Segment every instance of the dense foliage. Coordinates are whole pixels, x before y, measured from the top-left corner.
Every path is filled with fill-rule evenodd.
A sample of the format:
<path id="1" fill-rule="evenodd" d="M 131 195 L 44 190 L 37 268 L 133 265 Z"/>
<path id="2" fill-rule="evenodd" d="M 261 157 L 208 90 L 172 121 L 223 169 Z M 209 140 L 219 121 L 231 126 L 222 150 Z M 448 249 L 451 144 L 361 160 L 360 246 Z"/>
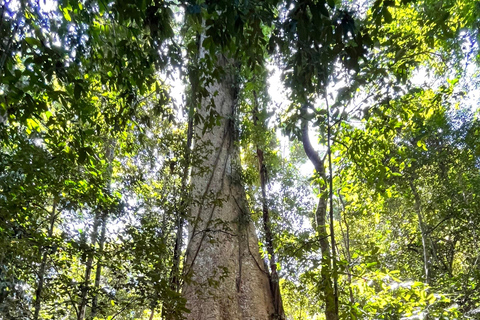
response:
<path id="1" fill-rule="evenodd" d="M 68 0 L 50 1 L 4 0 L 0 7 L 0 319 L 176 319 L 187 312 L 181 292 L 186 220 L 189 202 L 188 174 L 199 156 L 192 152 L 192 124 L 203 122 L 207 131 L 219 122 L 215 113 L 204 119 L 196 112 L 204 99 L 210 99 L 206 87 L 227 72 L 238 82 L 238 106 L 234 127 L 241 152 L 243 181 L 267 266 L 271 260 L 270 272 L 278 272 L 286 319 L 325 319 L 325 306 L 334 295 L 339 319 L 479 319 L 480 311 L 480 139 L 478 78 L 480 3 L 469 0 L 383 0 L 367 1 L 311 0 L 187 1 L 110 1 Z M 307 130 L 321 164 L 314 163 L 304 140 Z M 235 62 L 235 71 L 220 67 L 217 60 L 222 54 Z M 183 96 L 174 97 L 172 83 L 186 85 Z M 282 81 L 270 82 L 275 71 L 282 73 Z M 282 98 L 269 96 L 268 82 Z M 319 216 L 320 203 L 330 210 Z"/>

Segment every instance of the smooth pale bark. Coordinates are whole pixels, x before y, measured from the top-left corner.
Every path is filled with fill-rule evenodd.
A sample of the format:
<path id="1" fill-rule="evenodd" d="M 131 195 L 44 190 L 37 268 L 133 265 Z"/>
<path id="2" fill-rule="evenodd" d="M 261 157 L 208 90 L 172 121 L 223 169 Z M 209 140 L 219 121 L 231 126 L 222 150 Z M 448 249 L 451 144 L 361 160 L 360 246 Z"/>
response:
<path id="1" fill-rule="evenodd" d="M 264 320 L 271 319 L 275 311 L 267 273 L 259 253 L 257 237 L 249 215 L 245 192 L 240 180 L 240 163 L 238 149 L 235 144 L 234 109 L 236 102 L 234 76 L 225 76 L 221 81 L 215 82 L 207 87 L 210 97 L 203 100 L 201 108 L 197 112 L 206 120 L 195 126 L 195 157 L 201 161 L 193 165 L 191 184 L 194 202 L 191 207 L 188 229 L 189 239 L 185 269 L 187 279 L 183 289 L 183 294 L 187 301 L 186 306 L 191 312 L 185 315 L 188 320 L 228 320 L 253 319 Z M 218 65 L 223 66 L 227 69 L 233 66 L 232 61 L 220 56 Z M 218 122 L 204 131 L 204 125 L 216 115 Z M 215 102 L 211 104 L 210 98 Z"/>

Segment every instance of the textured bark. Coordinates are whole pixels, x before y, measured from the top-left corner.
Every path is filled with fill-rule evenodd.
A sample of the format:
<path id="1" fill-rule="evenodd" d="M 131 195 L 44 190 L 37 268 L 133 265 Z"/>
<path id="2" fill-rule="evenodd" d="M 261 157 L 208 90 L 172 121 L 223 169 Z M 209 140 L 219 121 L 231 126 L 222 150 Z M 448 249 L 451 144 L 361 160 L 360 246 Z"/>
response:
<path id="1" fill-rule="evenodd" d="M 321 261 L 322 268 L 321 270 L 322 286 L 325 298 L 325 314 L 326 320 L 338 320 L 338 314 L 336 304 L 336 297 L 332 281 L 331 254 L 328 238 L 326 218 L 327 212 L 327 201 L 328 199 L 326 190 L 327 180 L 324 160 L 319 157 L 317 153 L 313 148 L 310 142 L 308 134 L 308 124 L 306 120 L 304 120 L 302 126 L 302 141 L 305 153 L 314 166 L 317 173 L 324 182 L 319 185 L 320 192 L 320 196 L 315 215 L 317 226 L 317 230 L 322 258 Z"/>
<path id="2" fill-rule="evenodd" d="M 264 269 L 258 248 L 258 242 L 246 203 L 246 197 L 239 175 L 240 165 L 238 149 L 235 145 L 234 110 L 236 100 L 234 76 L 226 76 L 221 81 L 212 83 L 207 89 L 215 105 L 210 105 L 210 99 L 203 99 L 201 109 L 197 112 L 206 120 L 195 126 L 195 154 L 197 159 L 202 159 L 201 163 L 194 163 L 192 174 L 192 196 L 195 202 L 192 204 L 188 227 L 189 239 L 185 269 L 187 279 L 183 289 L 184 296 L 187 300 L 186 306 L 191 312 L 185 315 L 187 319 L 196 320 L 216 319 L 217 320 L 270 319 L 275 312 L 267 273 Z M 218 65 L 228 68 L 234 64 L 222 57 Z M 204 131 L 204 125 L 214 119 L 217 112 L 217 123 Z"/>

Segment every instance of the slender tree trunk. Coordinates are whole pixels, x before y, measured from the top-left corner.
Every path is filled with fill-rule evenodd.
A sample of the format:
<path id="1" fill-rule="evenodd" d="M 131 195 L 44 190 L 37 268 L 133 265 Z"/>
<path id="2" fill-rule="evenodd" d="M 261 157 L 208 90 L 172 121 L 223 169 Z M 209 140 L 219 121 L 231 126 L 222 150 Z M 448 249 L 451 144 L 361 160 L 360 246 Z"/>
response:
<path id="1" fill-rule="evenodd" d="M 350 266 L 352 265 L 352 262 L 350 250 L 350 238 L 349 225 L 346 218 L 345 214 L 345 210 L 346 206 L 341 195 L 339 189 L 338 193 L 340 202 L 341 202 L 343 211 L 343 223 L 345 226 L 345 231 L 344 233 L 342 226 L 341 228 L 343 236 L 344 242 L 345 252 L 346 252 L 345 256 L 347 260 L 348 264 L 347 268 L 346 268 L 349 287 L 349 291 L 350 303 L 353 305 L 355 302 L 354 297 L 353 290 L 351 286 L 352 282 L 352 275 Z M 342 225 L 340 222 L 340 226 Z"/>
<path id="2" fill-rule="evenodd" d="M 180 279 L 181 275 L 180 264 L 182 255 L 181 252 L 183 245 L 183 230 L 187 213 L 190 194 L 189 194 L 187 185 L 190 167 L 190 155 L 193 137 L 193 103 L 192 103 L 189 111 L 187 133 L 187 143 L 185 147 L 185 163 L 183 169 L 181 184 L 181 193 L 180 205 L 177 212 L 176 231 L 175 243 L 174 248 L 172 266 L 170 274 L 170 288 L 172 291 L 179 292 L 181 288 Z M 168 303 L 169 302 L 164 302 L 162 310 L 162 319 L 172 320 L 173 319 L 178 318 L 176 313 L 175 306 Z M 152 307 L 151 320 L 153 317 L 155 307 Z"/>
<path id="3" fill-rule="evenodd" d="M 101 233 L 99 243 L 99 255 L 97 263 L 94 286 L 95 292 L 93 297 L 91 311 L 91 319 L 95 318 L 97 313 L 98 305 L 98 291 L 100 287 L 101 276 L 102 266 L 102 260 L 106 236 L 107 217 L 104 215 L 101 222 Z"/>
<path id="4" fill-rule="evenodd" d="M 36 320 L 39 318 L 39 314 L 41 309 L 41 297 L 44 285 L 44 280 L 48 257 L 48 251 L 45 247 L 43 252 L 42 260 L 39 271 L 39 277 L 35 294 L 34 316 L 33 319 Z M 47 234 L 48 238 L 51 239 L 53 235 L 53 231 L 57 215 L 56 209 L 57 205 L 57 201 L 55 195 L 54 197 L 52 211 L 50 217 L 50 221 L 49 228 Z"/>
<path id="5" fill-rule="evenodd" d="M 427 240 L 427 236 L 423 220 L 422 212 L 421 207 L 421 200 L 416 188 L 412 181 L 409 181 L 410 188 L 414 196 L 415 205 L 415 209 L 418 218 L 422 241 L 423 257 L 425 277 L 425 281 L 428 285 L 430 283 L 430 279 L 428 261 L 429 260 L 428 255 Z"/>
<path id="6" fill-rule="evenodd" d="M 330 205 L 329 209 L 330 227 L 330 236 L 332 247 L 332 257 L 333 279 L 334 292 L 335 308 L 335 313 L 337 318 L 339 317 L 338 284 L 337 256 L 336 254 L 337 250 L 335 239 L 334 227 L 333 194 L 333 170 L 332 166 L 331 143 L 332 129 L 330 116 L 330 108 L 327 97 L 327 93 L 325 90 L 324 97 L 327 108 L 327 147 L 329 174 L 329 201 Z"/>
<path id="7" fill-rule="evenodd" d="M 91 236 L 91 244 L 88 252 L 87 253 L 87 260 L 85 268 L 84 279 L 81 289 L 80 301 L 79 310 L 77 318 L 79 320 L 85 319 L 86 310 L 88 297 L 87 297 L 89 289 L 91 275 L 93 267 L 94 253 L 97 241 L 98 235 L 98 230 L 102 220 L 101 213 L 97 212 L 94 218 L 93 230 Z"/>
<path id="8" fill-rule="evenodd" d="M 171 278 L 172 290 L 178 291 L 180 284 L 180 269 L 181 251 L 183 244 L 183 229 L 188 208 L 189 198 L 189 194 L 187 186 L 188 176 L 189 178 L 190 162 L 190 153 L 193 137 L 193 114 L 193 107 L 192 107 L 188 117 L 187 138 L 187 143 L 185 149 L 185 164 L 181 182 L 181 201 L 177 219 L 177 231 L 173 257 L 173 262 L 171 274 Z"/>
<path id="9" fill-rule="evenodd" d="M 247 205 L 245 192 L 240 179 L 240 160 L 238 148 L 235 144 L 235 129 L 234 122 L 236 99 L 236 85 L 231 71 L 234 67 L 233 61 L 219 55 L 217 65 L 227 71 L 223 79 L 213 82 L 206 89 L 210 95 L 202 100 L 201 107 L 197 113 L 205 120 L 195 126 L 195 149 L 196 159 L 201 159 L 201 163 L 193 163 L 192 180 L 192 204 L 188 227 L 189 233 L 185 271 L 187 279 L 182 293 L 187 300 L 186 306 L 191 312 L 184 316 L 190 320 L 236 320 L 251 319 L 266 320 L 271 318 L 275 311 L 267 273 L 264 268 L 259 252 L 257 238 Z"/>
<path id="10" fill-rule="evenodd" d="M 326 186 L 328 181 L 326 176 L 324 160 L 319 157 L 317 153 L 313 148 L 310 142 L 308 134 L 308 124 L 306 120 L 304 120 L 302 126 L 302 141 L 305 153 L 313 164 L 318 175 L 324 181 L 319 185 L 320 193 L 319 202 L 315 214 L 320 247 L 322 257 L 321 262 L 322 268 L 321 270 L 322 286 L 325 297 L 325 314 L 326 320 L 338 320 L 338 314 L 336 306 L 336 297 L 334 287 L 332 281 L 331 254 L 329 240 L 328 242 L 327 224 L 326 220 L 328 195 Z"/>
<path id="11" fill-rule="evenodd" d="M 257 155 L 259 166 L 259 172 L 262 196 L 262 206 L 263 226 L 264 230 L 269 263 L 270 267 L 270 285 L 274 301 L 275 313 L 275 318 L 280 319 L 285 319 L 285 315 L 281 295 L 279 283 L 279 277 L 277 271 L 276 260 L 275 256 L 273 236 L 270 225 L 270 219 L 267 198 L 266 186 L 267 182 L 267 170 L 264 161 L 264 151 L 257 146 Z M 254 124 L 257 125 L 258 119 L 258 102 L 255 91 L 254 93 L 255 98 L 254 105 Z"/>
<path id="12" fill-rule="evenodd" d="M 104 249 L 106 238 L 106 231 L 108 216 L 108 209 L 102 209 L 104 210 L 99 217 L 100 221 L 99 222 L 101 226 L 101 230 L 99 242 L 99 252 L 96 269 L 94 284 L 94 294 L 92 299 L 91 314 L 90 318 L 92 319 L 96 316 L 98 307 L 98 292 L 100 287 L 102 267 L 102 262 Z M 107 188 L 109 194 L 111 190 L 111 180 L 113 168 L 113 159 L 115 152 L 115 140 L 109 139 L 107 142 L 106 153 L 105 153 L 108 163 L 106 174 Z M 92 236 L 92 248 L 95 249 L 96 234 L 94 240 Z M 86 292 L 88 292 L 88 281 L 87 286 Z M 94 230 L 95 234 L 98 230 Z M 85 306 L 83 311 L 85 314 Z M 93 252 L 92 254 L 92 260 L 93 258 Z"/>
<path id="13" fill-rule="evenodd" d="M 454 276 L 453 275 L 453 263 L 455 259 L 455 251 L 456 245 L 458 241 L 457 236 L 454 236 L 454 239 L 452 240 L 450 248 L 447 263 L 448 261 L 448 267 L 447 271 L 450 277 Z"/>

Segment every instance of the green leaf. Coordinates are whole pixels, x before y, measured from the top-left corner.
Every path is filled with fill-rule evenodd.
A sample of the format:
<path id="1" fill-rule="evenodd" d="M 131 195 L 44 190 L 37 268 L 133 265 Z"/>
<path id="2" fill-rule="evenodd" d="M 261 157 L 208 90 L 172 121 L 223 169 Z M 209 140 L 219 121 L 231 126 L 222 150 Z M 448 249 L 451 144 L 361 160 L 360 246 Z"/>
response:
<path id="1" fill-rule="evenodd" d="M 69 15 L 69 10 L 66 8 L 65 7 L 62 11 L 64 16 L 66 20 L 70 22 L 72 20 L 70 14 Z"/>
<path id="2" fill-rule="evenodd" d="M 40 47 L 42 42 L 37 39 L 32 37 L 25 37 L 25 41 L 29 44 L 33 46 L 35 46 Z"/>
<path id="3" fill-rule="evenodd" d="M 383 9 L 383 15 L 386 23 L 391 23 L 393 20 L 392 16 L 388 9 L 385 6 Z"/>

